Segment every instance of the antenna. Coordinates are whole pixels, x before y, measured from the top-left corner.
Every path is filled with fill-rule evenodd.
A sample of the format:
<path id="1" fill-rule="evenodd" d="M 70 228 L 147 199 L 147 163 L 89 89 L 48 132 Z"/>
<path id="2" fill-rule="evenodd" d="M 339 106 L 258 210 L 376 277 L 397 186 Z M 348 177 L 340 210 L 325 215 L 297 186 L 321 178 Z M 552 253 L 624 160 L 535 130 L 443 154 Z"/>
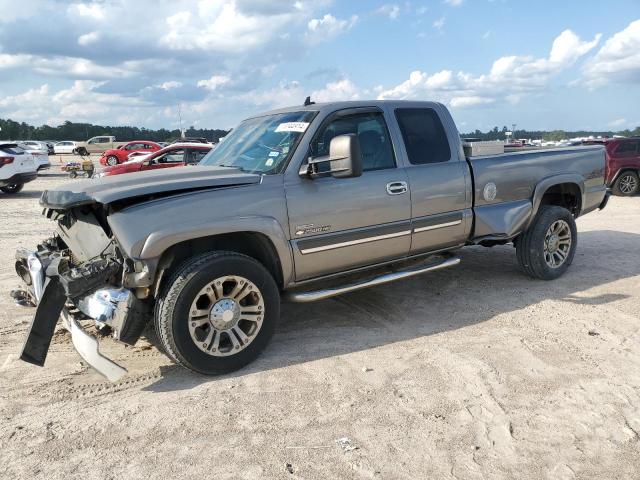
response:
<path id="1" fill-rule="evenodd" d="M 180 134 L 181 138 L 184 138 L 184 132 L 182 126 L 181 106 L 181 105 L 179 102 L 178 108 L 179 122 Z"/>
<path id="2" fill-rule="evenodd" d="M 312 102 L 310 96 L 307 96 L 304 102 L 304 106 L 308 106 L 316 103 L 314 102 Z"/>

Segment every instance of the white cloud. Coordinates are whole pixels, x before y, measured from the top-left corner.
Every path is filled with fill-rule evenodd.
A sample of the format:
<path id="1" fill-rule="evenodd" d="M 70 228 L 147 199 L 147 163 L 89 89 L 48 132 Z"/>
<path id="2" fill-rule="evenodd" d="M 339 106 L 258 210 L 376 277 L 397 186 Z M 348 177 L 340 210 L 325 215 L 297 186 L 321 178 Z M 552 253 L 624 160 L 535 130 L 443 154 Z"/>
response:
<path id="1" fill-rule="evenodd" d="M 437 29 L 437 30 L 441 30 L 444 27 L 445 21 L 446 20 L 444 16 L 433 22 L 433 27 Z"/>
<path id="2" fill-rule="evenodd" d="M 400 7 L 395 4 L 385 4 L 376 10 L 376 13 L 386 16 L 393 20 L 397 19 L 400 13 Z"/>
<path id="3" fill-rule="evenodd" d="M 197 86 L 213 91 L 222 86 L 228 84 L 231 80 L 229 76 L 223 75 L 213 75 L 212 77 L 206 80 L 200 80 L 197 82 Z"/>
<path id="4" fill-rule="evenodd" d="M 172 89 L 179 88 L 183 85 L 182 82 L 176 81 L 168 81 L 161 83 L 158 87 L 163 90 L 168 91 Z"/>
<path id="5" fill-rule="evenodd" d="M 197 5 L 197 15 L 192 14 L 190 10 L 179 11 L 166 19 L 167 32 L 160 40 L 161 44 L 173 50 L 211 50 L 221 52 L 245 52 L 263 45 L 278 35 L 285 27 L 303 19 L 306 15 L 305 10 L 294 4 L 282 6 L 275 5 L 273 11 L 265 13 L 259 9 L 243 9 L 239 7 L 240 2 L 231 0 L 224 1 L 202 0 Z"/>
<path id="6" fill-rule="evenodd" d="M 105 13 L 104 8 L 100 5 L 96 3 L 84 4 L 86 3 L 77 3 L 69 6 L 67 10 L 68 14 L 71 16 L 77 15 L 83 17 L 89 18 L 95 20 L 101 20 L 105 17 Z"/>
<path id="7" fill-rule="evenodd" d="M 356 85 L 350 79 L 343 79 L 338 81 L 327 83 L 324 88 L 312 92 L 311 97 L 313 101 L 322 102 L 356 100 L 360 98 L 360 92 Z"/>
<path id="8" fill-rule="evenodd" d="M 622 127 L 626 125 L 628 123 L 627 122 L 626 118 L 620 118 L 612 121 L 607 124 L 611 127 Z"/>
<path id="9" fill-rule="evenodd" d="M 443 2 L 451 6 L 456 7 L 460 6 L 463 4 L 464 0 L 446 0 Z"/>
<path id="10" fill-rule="evenodd" d="M 13 55 L 7 54 L 0 54 L 0 70 L 14 68 L 28 68 L 38 74 L 52 76 L 64 76 L 74 78 L 100 79 L 109 78 L 123 78 L 130 77 L 145 69 L 149 62 L 142 62 L 128 61 L 117 65 L 105 66 L 84 58 L 55 56 L 56 57 L 45 57 L 22 54 Z"/>
<path id="11" fill-rule="evenodd" d="M 97 90 L 104 83 L 86 80 L 77 80 L 68 88 L 53 92 L 47 83 L 38 88 L 31 89 L 19 94 L 0 99 L 0 110 L 8 117 L 31 121 L 38 124 L 45 123 L 56 125 L 70 119 L 95 123 L 113 123 L 114 119 L 123 123 L 129 123 L 133 121 L 140 121 L 144 119 L 143 110 L 150 106 L 141 100 L 113 94 L 102 93 Z M 130 111 L 135 111 L 136 115 L 130 115 Z"/>
<path id="12" fill-rule="evenodd" d="M 100 33 L 96 31 L 92 31 L 92 32 L 85 34 L 82 35 L 78 37 L 78 44 L 82 46 L 90 45 L 91 44 L 97 42 L 100 38 Z"/>
<path id="13" fill-rule="evenodd" d="M 314 44 L 329 40 L 350 29 L 357 23 L 358 19 L 356 15 L 352 16 L 349 20 L 343 19 L 339 19 L 330 14 L 325 14 L 321 19 L 311 19 L 308 23 L 305 37 L 309 43 Z"/>
<path id="14" fill-rule="evenodd" d="M 513 104 L 519 102 L 523 95 L 545 89 L 553 77 L 573 65 L 576 61 L 594 48 L 600 39 L 599 34 L 590 42 L 582 41 L 571 30 L 565 30 L 554 41 L 548 58 L 534 58 L 530 56 L 507 56 L 497 59 L 493 64 L 489 73 L 477 76 L 461 71 L 455 74 L 448 69 L 432 74 L 420 71 L 412 71 L 407 80 L 394 87 L 380 92 L 378 98 L 385 99 L 427 98 L 444 102 L 454 107 L 465 107 L 491 104 L 501 99 Z"/>
<path id="15" fill-rule="evenodd" d="M 640 19 L 632 22 L 623 30 L 617 33 L 608 39 L 594 57 L 587 62 L 584 69 L 584 74 L 588 85 L 593 87 L 610 83 L 640 83 Z"/>
<path id="16" fill-rule="evenodd" d="M 487 39 L 492 35 L 492 31 L 491 30 L 487 30 L 482 36 L 482 39 Z"/>

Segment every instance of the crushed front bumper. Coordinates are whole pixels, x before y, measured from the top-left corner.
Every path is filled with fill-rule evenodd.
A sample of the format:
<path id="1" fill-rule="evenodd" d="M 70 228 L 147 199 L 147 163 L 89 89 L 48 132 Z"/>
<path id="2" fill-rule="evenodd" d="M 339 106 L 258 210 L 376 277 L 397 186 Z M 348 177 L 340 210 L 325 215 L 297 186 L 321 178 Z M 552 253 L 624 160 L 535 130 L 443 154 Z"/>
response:
<path id="1" fill-rule="evenodd" d="M 116 338 L 127 343 L 135 343 L 144 325 L 143 311 L 139 307 L 138 302 L 128 289 L 120 288 L 109 288 L 105 285 L 94 285 L 104 274 L 99 271 L 85 281 L 92 287 L 91 292 L 78 293 L 78 286 L 68 280 L 74 275 L 61 276 L 55 274 L 52 263 L 43 262 L 37 253 L 22 251 L 17 254 L 16 270 L 27 285 L 27 289 L 11 292 L 14 299 L 21 305 L 35 305 L 37 308 L 20 356 L 22 360 L 43 367 L 58 319 L 62 317 L 63 325 L 71 334 L 73 345 L 82 358 L 97 371 L 111 381 L 116 381 L 128 371 L 100 353 L 98 340 L 83 329 L 79 320 L 82 315 L 91 318 L 101 327 L 107 326 L 112 329 Z M 70 291 L 74 297 L 70 299 Z"/>

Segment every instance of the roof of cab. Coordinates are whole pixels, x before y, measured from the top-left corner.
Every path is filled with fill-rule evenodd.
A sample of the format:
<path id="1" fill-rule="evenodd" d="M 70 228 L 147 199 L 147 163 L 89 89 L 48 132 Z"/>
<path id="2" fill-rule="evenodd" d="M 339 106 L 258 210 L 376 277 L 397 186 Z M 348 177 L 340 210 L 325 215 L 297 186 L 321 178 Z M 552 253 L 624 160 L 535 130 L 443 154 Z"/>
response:
<path id="1" fill-rule="evenodd" d="M 254 118 L 281 113 L 307 111 L 316 111 L 321 112 L 327 110 L 331 111 L 350 108 L 367 107 L 381 107 L 384 105 L 390 105 L 398 107 L 429 107 L 442 106 L 440 102 L 409 100 L 359 100 L 357 101 L 346 101 L 319 103 L 313 103 L 306 105 L 302 104 L 271 110 L 250 116 L 249 118 Z"/>

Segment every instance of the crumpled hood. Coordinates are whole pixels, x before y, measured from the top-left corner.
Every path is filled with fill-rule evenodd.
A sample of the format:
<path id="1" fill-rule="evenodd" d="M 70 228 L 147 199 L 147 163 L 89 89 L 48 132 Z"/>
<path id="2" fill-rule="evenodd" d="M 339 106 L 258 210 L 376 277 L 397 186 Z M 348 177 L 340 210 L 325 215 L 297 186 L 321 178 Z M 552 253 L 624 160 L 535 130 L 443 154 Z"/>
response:
<path id="1" fill-rule="evenodd" d="M 130 173 L 125 175 L 106 176 L 98 179 L 91 179 L 65 184 L 55 189 L 44 191 L 39 202 L 43 207 L 55 209 L 63 209 L 95 203 L 108 204 L 120 200 L 139 197 L 143 198 L 159 194 L 181 193 L 195 190 L 246 185 L 259 183 L 261 177 L 257 174 L 244 173 L 239 169 L 223 167 L 194 166 L 179 168 L 171 168 Z"/>

